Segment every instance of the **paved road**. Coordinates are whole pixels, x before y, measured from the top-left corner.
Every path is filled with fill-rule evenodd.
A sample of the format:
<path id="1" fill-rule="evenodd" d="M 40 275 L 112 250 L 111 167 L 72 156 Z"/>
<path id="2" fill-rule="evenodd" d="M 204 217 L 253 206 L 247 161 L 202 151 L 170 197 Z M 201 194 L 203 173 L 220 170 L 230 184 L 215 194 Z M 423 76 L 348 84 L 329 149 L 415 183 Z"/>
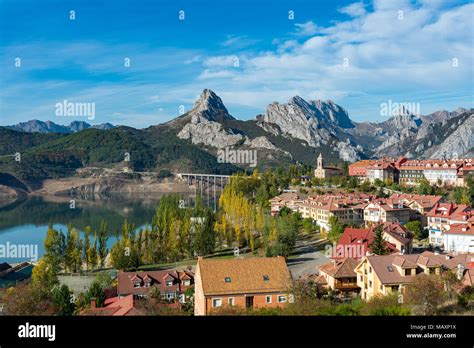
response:
<path id="1" fill-rule="evenodd" d="M 288 267 L 291 272 L 294 279 L 300 278 L 300 276 L 313 274 L 318 273 L 317 268 L 319 266 L 330 261 L 325 255 L 324 251 L 317 250 L 314 245 L 309 244 L 304 241 L 297 243 L 295 249 L 298 255 L 296 258 L 292 258 L 287 261 Z"/>

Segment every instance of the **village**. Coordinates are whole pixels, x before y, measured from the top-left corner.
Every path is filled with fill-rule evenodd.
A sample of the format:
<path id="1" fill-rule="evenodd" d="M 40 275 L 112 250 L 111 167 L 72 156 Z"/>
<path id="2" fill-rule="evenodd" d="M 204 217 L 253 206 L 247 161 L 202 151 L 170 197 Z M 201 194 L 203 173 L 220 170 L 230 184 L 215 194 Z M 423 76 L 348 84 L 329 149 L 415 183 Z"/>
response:
<path id="1" fill-rule="evenodd" d="M 472 159 L 456 160 L 418 160 L 396 159 L 365 160 L 348 165 L 348 176 L 342 180 L 358 182 L 354 190 L 335 185 L 332 179 L 344 177 L 343 169 L 333 166 L 325 166 L 323 156 L 318 155 L 313 177 L 303 175 L 293 179 L 291 186 L 267 200 L 270 219 L 286 216 L 295 217 L 306 232 L 300 233 L 288 253 L 260 253 L 252 249 L 255 242 L 237 245 L 231 243 L 223 244 L 227 251 L 198 257 L 191 260 L 165 264 L 157 268 L 148 267 L 132 270 L 110 264 L 102 271 L 92 276 L 59 275 L 60 282 L 55 287 L 66 286 L 65 294 L 73 299 L 69 314 L 119 316 L 136 315 L 234 315 L 243 313 L 284 315 L 302 314 L 298 307 L 310 291 L 315 300 L 328 301 L 336 308 L 354 300 L 369 304 L 382 300 L 381 311 L 385 305 L 399 307 L 399 315 L 407 314 L 406 304 L 416 302 L 415 289 L 418 294 L 428 287 L 441 286 L 440 300 L 433 306 L 458 306 L 461 302 L 465 310 L 472 310 L 472 290 L 474 279 L 474 210 L 470 201 L 465 204 L 452 202 L 447 195 L 411 193 L 394 190 L 393 183 L 406 187 L 418 187 L 424 184 L 447 188 L 459 187 L 464 188 L 472 184 Z M 0 278 L 3 288 L 23 286 L 35 272 L 32 264 L 25 262 L 18 265 L 1 264 Z M 379 191 L 366 193 L 359 188 L 368 183 L 375 184 L 385 183 Z M 2 297 L 2 313 L 8 313 L 9 298 L 8 294 Z M 205 218 L 191 218 L 191 222 L 205 223 Z M 318 180 L 319 186 L 314 186 L 310 180 Z M 430 314 L 429 310 L 418 312 L 413 313 Z M 222 223 L 217 222 L 217 228 L 222 228 Z"/>

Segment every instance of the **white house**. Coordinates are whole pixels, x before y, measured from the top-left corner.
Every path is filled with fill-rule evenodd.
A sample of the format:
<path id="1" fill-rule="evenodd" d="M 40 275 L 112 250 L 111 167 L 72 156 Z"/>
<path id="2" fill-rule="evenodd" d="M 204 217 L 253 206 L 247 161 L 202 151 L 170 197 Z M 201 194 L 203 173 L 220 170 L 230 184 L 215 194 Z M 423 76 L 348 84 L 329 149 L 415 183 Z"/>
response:
<path id="1" fill-rule="evenodd" d="M 444 249 L 451 252 L 474 253 L 474 223 L 466 223 L 464 224 L 459 224 L 451 225 L 451 228 L 443 233 L 444 241 Z"/>

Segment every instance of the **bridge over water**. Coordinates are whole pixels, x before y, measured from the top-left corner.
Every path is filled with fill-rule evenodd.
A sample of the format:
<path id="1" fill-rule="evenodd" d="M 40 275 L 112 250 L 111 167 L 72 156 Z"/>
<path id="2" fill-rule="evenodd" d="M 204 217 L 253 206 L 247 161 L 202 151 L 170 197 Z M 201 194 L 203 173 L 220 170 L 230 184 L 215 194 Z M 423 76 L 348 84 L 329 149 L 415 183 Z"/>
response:
<path id="1" fill-rule="evenodd" d="M 175 173 L 175 176 L 180 180 L 186 182 L 190 187 L 194 186 L 194 190 L 197 197 L 198 193 L 203 199 L 207 198 L 208 202 L 208 205 L 213 205 L 215 211 L 217 208 L 217 204 L 220 194 L 223 190 L 225 186 L 230 180 L 231 176 L 227 175 L 211 174 L 187 173 Z"/>

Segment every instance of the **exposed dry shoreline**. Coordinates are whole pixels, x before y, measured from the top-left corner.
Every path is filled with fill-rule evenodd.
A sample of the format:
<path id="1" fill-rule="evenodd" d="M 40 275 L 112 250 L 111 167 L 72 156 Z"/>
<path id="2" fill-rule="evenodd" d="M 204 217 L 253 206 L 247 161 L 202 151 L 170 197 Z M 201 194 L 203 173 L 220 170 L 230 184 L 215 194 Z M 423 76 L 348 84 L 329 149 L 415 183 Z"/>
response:
<path id="1" fill-rule="evenodd" d="M 48 179 L 44 181 L 35 189 L 33 189 L 29 192 L 24 191 L 17 188 L 10 187 L 0 184 L 0 198 L 7 200 L 19 198 L 20 196 L 27 195 L 65 196 L 72 194 L 83 195 L 115 193 L 136 194 L 186 192 L 193 192 L 193 189 L 183 182 L 177 179 L 171 178 L 160 179 L 148 178 L 132 178 L 132 179 L 120 177 L 68 177 L 70 178 L 52 179 Z"/>

